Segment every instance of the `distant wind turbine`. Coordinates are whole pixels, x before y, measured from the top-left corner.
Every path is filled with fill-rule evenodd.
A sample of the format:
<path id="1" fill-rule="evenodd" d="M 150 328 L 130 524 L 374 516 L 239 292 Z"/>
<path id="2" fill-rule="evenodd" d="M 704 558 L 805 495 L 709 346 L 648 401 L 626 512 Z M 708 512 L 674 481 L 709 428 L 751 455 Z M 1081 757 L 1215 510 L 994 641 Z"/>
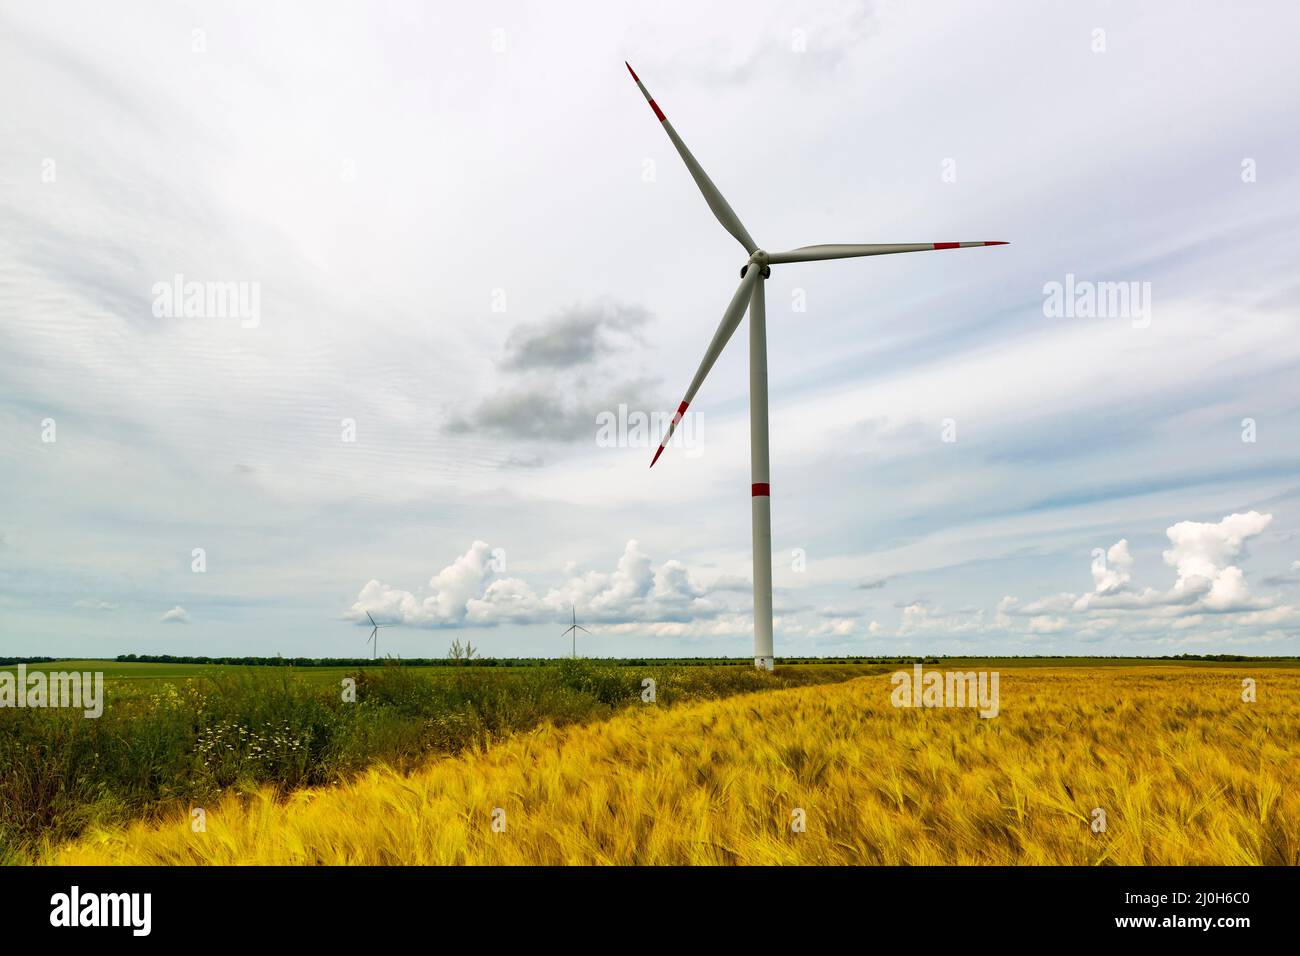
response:
<path id="1" fill-rule="evenodd" d="M 373 642 L 373 658 L 377 660 L 377 632 L 382 627 L 390 627 L 394 625 L 380 625 L 376 623 L 367 610 L 366 615 L 373 627 L 371 635 L 367 638 L 367 642 Z"/>
<path id="2" fill-rule="evenodd" d="M 773 254 L 761 249 L 687 147 L 629 64 L 625 64 L 719 223 L 743 246 L 749 258 L 740 271 L 741 281 L 652 460 L 651 468 L 660 457 L 692 400 L 748 310 L 750 318 L 749 332 L 751 491 L 755 667 L 773 670 L 771 525 L 770 500 L 767 355 L 764 286 L 772 265 L 937 250 L 1006 245 L 1001 241 L 813 245 Z"/>
<path id="3" fill-rule="evenodd" d="M 591 632 L 587 629 L 576 623 L 576 606 L 572 606 L 572 625 L 562 633 L 562 636 L 572 633 L 573 637 L 573 651 L 572 656 L 576 660 L 576 634 L 579 629 L 590 635 Z"/>

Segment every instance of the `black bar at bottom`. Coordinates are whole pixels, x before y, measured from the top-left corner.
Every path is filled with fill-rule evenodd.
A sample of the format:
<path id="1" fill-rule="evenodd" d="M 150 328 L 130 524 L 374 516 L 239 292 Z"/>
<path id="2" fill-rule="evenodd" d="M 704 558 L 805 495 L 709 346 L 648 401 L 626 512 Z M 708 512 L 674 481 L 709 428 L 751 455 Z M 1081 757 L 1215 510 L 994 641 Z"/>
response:
<path id="1" fill-rule="evenodd" d="M 1295 868 L 1016 868 L 1010 867 L 858 868 L 44 868 L 0 867 L 0 912 L 7 940 L 32 936 L 117 938 L 125 943 L 279 941 L 298 943 L 376 940 L 375 932 L 443 927 L 488 934 L 499 945 L 502 934 L 517 933 L 534 947 L 556 933 L 562 938 L 625 929 L 629 942 L 688 920 L 696 937 L 714 935 L 732 944 L 750 932 L 762 937 L 776 923 L 826 922 L 853 933 L 900 932 L 936 942 L 935 933 L 977 940 L 979 927 L 1034 931 L 1040 939 L 1110 937 L 1199 936 L 1229 945 L 1243 933 L 1282 931 L 1294 923 Z M 94 911 L 110 921 L 117 910 L 119 926 L 52 925 L 70 922 L 75 885 L 79 924 Z M 149 894 L 148 935 L 136 935 L 144 921 L 144 896 L 104 901 L 102 894 Z"/>

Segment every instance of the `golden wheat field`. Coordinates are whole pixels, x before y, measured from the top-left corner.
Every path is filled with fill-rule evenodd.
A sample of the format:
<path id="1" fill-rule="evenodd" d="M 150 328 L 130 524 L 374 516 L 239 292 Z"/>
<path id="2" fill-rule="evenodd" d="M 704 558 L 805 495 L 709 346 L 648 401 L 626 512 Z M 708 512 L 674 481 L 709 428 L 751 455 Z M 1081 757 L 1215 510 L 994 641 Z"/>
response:
<path id="1" fill-rule="evenodd" d="M 1128 668 L 1001 668 L 1000 715 L 986 720 L 970 709 L 902 709 L 892 706 L 890 675 L 863 677 L 843 684 L 766 692 L 665 709 L 649 704 L 600 724 L 528 732 L 478 753 L 438 760 L 406 777 L 380 768 L 341 786 L 278 797 L 270 790 L 234 796 L 206 809 L 206 832 L 193 832 L 189 817 L 90 835 L 70 846 L 46 848 L 46 862 L 85 864 L 1296 864 L 1300 851 L 1300 670 L 1144 666 Z M 1242 678 L 1257 680 L 1257 701 L 1242 701 Z"/>

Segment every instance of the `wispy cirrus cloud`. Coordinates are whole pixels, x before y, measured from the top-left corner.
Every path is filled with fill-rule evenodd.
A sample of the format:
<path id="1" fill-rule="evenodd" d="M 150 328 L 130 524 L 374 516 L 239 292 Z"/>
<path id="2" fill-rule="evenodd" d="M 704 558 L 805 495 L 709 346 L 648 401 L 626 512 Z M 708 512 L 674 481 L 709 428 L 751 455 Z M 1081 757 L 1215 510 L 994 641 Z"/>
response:
<path id="1" fill-rule="evenodd" d="M 621 63 L 630 58 L 746 224 L 769 247 L 838 240 L 1012 239 L 999 250 L 776 268 L 767 286 L 778 652 L 1295 650 L 1300 409 L 1295 266 L 1299 92 L 1276 80 L 1300 15 L 1278 6 L 1237 9 L 1228 39 L 1212 17 L 1176 17 L 1150 4 L 1107 12 L 1108 51 L 1092 51 L 1092 28 L 1065 10 L 842 3 L 663 4 L 594 18 L 569 9 L 539 20 L 508 4 L 498 12 L 506 49 L 491 49 L 472 11 L 390 10 L 333 2 L 205 12 L 205 49 L 168 19 L 74 1 L 8 8 L 0 35 L 0 114 L 17 134 L 0 161 L 0 467 L 8 505 L 0 545 L 0 630 L 23 650 L 107 654 L 192 647 L 214 652 L 352 653 L 356 641 L 337 616 L 372 579 L 377 603 L 429 626 L 482 626 L 485 653 L 534 653 L 553 635 L 548 615 L 565 600 L 603 605 L 601 626 L 632 653 L 747 653 L 750 562 L 748 372 L 742 327 L 693 405 L 710 422 L 701 457 L 673 456 L 647 472 L 647 453 L 593 442 L 599 411 L 674 409 L 736 280 L 741 252 L 716 223 Z M 149 289 L 179 272 L 197 280 L 261 282 L 261 326 L 154 317 Z M 1150 322 L 1045 315 L 1043 288 L 1066 277 L 1151 283 Z M 523 571 L 472 573 L 429 544 L 481 540 L 530 557 Z M 1234 550 L 1234 528 L 1189 527 L 1253 512 L 1273 519 Z M 428 653 L 415 626 L 390 632 L 395 652 Z M 559 109 L 538 114 L 526 78 L 541 76 Z M 176 601 L 195 612 L 185 630 L 157 620 Z M 1212 68 L 1187 72 L 1186 49 L 1215 48 Z M 188 555 L 202 546 L 213 573 L 196 579 Z M 429 58 L 429 37 L 465 37 Z M 118 609 L 73 608 L 71 594 Z"/>

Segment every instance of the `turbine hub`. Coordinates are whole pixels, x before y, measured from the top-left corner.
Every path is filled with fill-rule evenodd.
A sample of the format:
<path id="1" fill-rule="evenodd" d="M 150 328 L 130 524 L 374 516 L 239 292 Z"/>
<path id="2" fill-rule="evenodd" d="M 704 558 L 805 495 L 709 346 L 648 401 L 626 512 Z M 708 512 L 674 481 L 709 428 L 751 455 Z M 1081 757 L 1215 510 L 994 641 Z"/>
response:
<path id="1" fill-rule="evenodd" d="M 762 276 L 765 279 L 769 278 L 771 273 L 770 267 L 768 264 L 768 255 L 765 251 L 760 249 L 755 251 L 740 271 L 741 279 L 745 276 L 750 265 L 756 265 L 760 267 Z"/>

